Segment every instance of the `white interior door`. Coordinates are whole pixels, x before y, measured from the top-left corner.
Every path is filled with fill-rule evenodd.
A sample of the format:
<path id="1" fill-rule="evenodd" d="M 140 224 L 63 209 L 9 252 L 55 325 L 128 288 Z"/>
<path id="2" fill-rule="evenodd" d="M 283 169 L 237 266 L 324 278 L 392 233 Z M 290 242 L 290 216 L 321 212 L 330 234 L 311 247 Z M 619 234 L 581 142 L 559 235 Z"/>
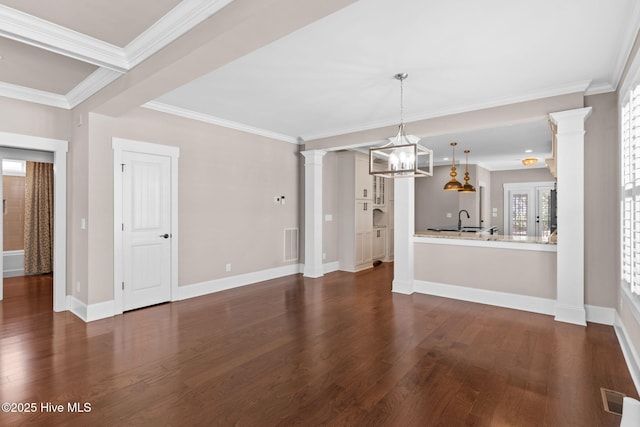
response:
<path id="1" fill-rule="evenodd" d="M 122 215 L 123 263 L 122 267 L 123 287 L 123 307 L 124 311 L 169 301 L 171 296 L 171 157 L 123 151 L 122 155 L 123 171 L 122 181 L 123 209 Z"/>

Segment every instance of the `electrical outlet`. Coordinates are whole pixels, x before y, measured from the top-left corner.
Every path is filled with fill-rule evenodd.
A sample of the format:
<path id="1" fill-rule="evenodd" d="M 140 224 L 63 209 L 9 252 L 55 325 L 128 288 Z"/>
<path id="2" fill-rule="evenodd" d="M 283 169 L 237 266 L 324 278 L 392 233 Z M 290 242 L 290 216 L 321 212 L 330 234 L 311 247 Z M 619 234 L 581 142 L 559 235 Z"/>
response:
<path id="1" fill-rule="evenodd" d="M 447 213 L 446 216 L 446 218 L 452 218 L 452 213 Z"/>
<path id="2" fill-rule="evenodd" d="M 325 260 L 326 258 L 326 253 L 323 253 L 322 255 L 322 259 Z"/>
<path id="3" fill-rule="evenodd" d="M 225 267 L 226 268 L 226 272 L 231 272 L 232 268 L 232 265 L 229 263 L 227 263 Z"/>
<path id="4" fill-rule="evenodd" d="M 77 281 L 76 286 L 77 293 L 78 292 L 82 291 L 81 290 L 81 285 L 80 281 Z"/>

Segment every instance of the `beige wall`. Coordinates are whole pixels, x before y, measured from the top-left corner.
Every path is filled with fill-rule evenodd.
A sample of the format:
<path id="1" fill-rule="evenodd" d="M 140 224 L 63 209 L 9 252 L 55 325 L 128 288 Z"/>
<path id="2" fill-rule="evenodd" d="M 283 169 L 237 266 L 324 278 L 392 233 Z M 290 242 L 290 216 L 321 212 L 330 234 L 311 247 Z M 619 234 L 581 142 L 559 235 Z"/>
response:
<path id="1" fill-rule="evenodd" d="M 455 191 L 446 191 L 442 189 L 445 183 L 450 180 L 449 174 L 450 170 L 450 166 L 439 166 L 434 168 L 434 173 L 432 177 L 427 177 L 415 179 L 415 231 L 424 231 L 431 227 L 450 225 L 457 225 L 457 219 L 459 208 L 459 201 L 460 195 Z M 447 218 L 447 213 L 451 213 L 451 217 Z"/>
<path id="2" fill-rule="evenodd" d="M 585 105 L 592 107 L 591 116 L 586 120 L 585 147 L 585 301 L 588 304 L 607 307 L 615 307 L 618 285 L 617 275 L 618 269 L 617 255 L 618 215 L 618 171 L 617 140 L 618 136 L 617 99 L 615 93 L 585 97 Z M 559 194 L 559 204 L 562 196 Z"/>
<path id="3" fill-rule="evenodd" d="M 339 188 L 338 175 L 338 164 L 336 152 L 328 152 L 323 158 L 323 252 L 326 256 L 322 263 L 329 263 L 338 261 L 339 252 L 338 241 L 338 192 Z M 329 222 L 324 219 L 327 214 L 332 215 L 332 221 Z"/>
<path id="4" fill-rule="evenodd" d="M 183 286 L 290 264 L 283 261 L 284 244 L 283 228 L 298 226 L 298 187 L 299 159 L 298 146 L 208 124 L 170 116 L 144 109 L 138 109 L 119 119 L 92 114 L 89 121 L 89 183 L 88 278 L 90 285 L 89 304 L 113 299 L 113 202 L 112 138 L 116 137 L 179 147 L 179 234 L 179 285 Z M 286 205 L 273 203 L 274 196 L 284 196 Z M 232 263 L 232 273 L 225 272 L 225 263 Z"/>
<path id="5" fill-rule="evenodd" d="M 415 261 L 415 279 L 425 281 L 521 295 L 552 299 L 556 299 L 556 252 L 550 252 L 497 248 L 419 243 L 414 243 Z"/>
<path id="6" fill-rule="evenodd" d="M 584 107 L 583 93 L 574 93 L 479 110 L 422 120 L 406 124 L 412 134 L 421 137 L 450 134 L 451 133 L 504 126 L 517 123 L 548 119 L 548 113 Z M 391 126 L 320 139 L 306 142 L 305 147 L 308 150 L 367 145 L 373 142 L 386 142 L 387 138 L 397 133 L 397 126 Z"/>
<path id="7" fill-rule="evenodd" d="M 68 220 L 67 237 L 67 262 L 68 292 L 80 301 L 88 304 L 89 298 L 88 259 L 88 229 L 81 229 L 79 225 L 82 218 L 89 220 L 87 226 L 92 227 L 88 216 L 89 154 L 88 128 L 89 124 L 88 114 L 80 114 L 75 112 L 73 121 L 74 125 L 72 140 L 69 146 L 68 161 L 68 209 L 67 214 Z"/>
<path id="8" fill-rule="evenodd" d="M 71 111 L 46 106 L 8 98 L 0 97 L 0 131 L 4 132 L 64 140 L 69 141 L 71 134 Z"/>
<path id="9" fill-rule="evenodd" d="M 497 171 L 491 172 L 491 187 L 490 191 L 491 195 L 490 210 L 497 209 L 497 214 L 496 218 L 489 214 L 490 225 L 498 227 L 499 233 L 504 235 L 504 189 L 503 185 L 506 183 L 543 182 L 551 182 L 556 181 L 547 168 L 535 168 L 533 169 L 525 169 L 502 171 Z"/>

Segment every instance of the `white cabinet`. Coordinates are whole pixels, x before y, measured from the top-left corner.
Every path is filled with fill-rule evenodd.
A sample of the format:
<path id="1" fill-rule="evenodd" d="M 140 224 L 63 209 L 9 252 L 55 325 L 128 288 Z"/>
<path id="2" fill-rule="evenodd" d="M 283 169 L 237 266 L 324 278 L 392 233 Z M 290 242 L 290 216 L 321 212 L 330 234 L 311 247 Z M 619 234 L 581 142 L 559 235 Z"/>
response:
<path id="1" fill-rule="evenodd" d="M 372 266 L 372 243 L 371 239 L 372 237 L 372 233 L 370 230 L 369 232 L 356 234 L 356 248 L 355 252 L 356 258 L 355 257 L 356 265 L 356 271 L 362 269 L 367 268 Z"/>
<path id="2" fill-rule="evenodd" d="M 374 176 L 372 180 L 372 187 L 373 201 L 374 207 L 382 207 L 386 206 L 386 187 L 388 184 L 388 180 L 389 179 L 377 176 Z"/>
<path id="3" fill-rule="evenodd" d="M 340 270 L 353 272 L 372 267 L 372 237 L 373 217 L 372 194 L 371 188 L 372 182 L 371 177 L 368 172 L 368 157 L 360 153 L 346 151 L 338 154 L 338 170 L 340 187 L 338 198 L 338 226 L 339 266 Z"/>
<path id="4" fill-rule="evenodd" d="M 372 233 L 372 260 L 382 260 L 386 258 L 387 249 L 386 246 L 386 235 L 387 231 L 386 228 L 375 228 Z"/>
<path id="5" fill-rule="evenodd" d="M 355 200 L 372 200 L 372 182 L 371 175 L 369 175 L 369 166 L 368 157 L 361 155 L 356 155 L 354 159 L 355 189 Z"/>

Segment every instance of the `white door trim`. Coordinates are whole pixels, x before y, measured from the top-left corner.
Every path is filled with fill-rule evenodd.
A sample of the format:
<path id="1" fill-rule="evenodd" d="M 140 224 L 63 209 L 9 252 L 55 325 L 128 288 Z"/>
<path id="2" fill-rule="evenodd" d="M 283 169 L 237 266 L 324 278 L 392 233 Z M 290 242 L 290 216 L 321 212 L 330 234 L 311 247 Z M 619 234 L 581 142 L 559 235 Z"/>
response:
<path id="1" fill-rule="evenodd" d="M 57 312 L 67 310 L 66 283 L 67 214 L 66 209 L 67 163 L 68 141 L 10 133 L 0 132 L 0 146 L 4 147 L 53 152 L 54 156 L 54 249 L 53 288 L 53 310 Z M 0 243 L 2 240 L 2 218 L 0 214 Z M 2 279 L 0 275 L 0 301 L 2 298 Z M 0 273 L 2 270 L 2 260 L 0 256 Z M 2 189 L 0 181 L 0 194 Z"/>
<path id="2" fill-rule="evenodd" d="M 123 279 L 122 262 L 123 246 L 121 237 L 122 223 L 122 152 L 127 151 L 171 157 L 171 230 L 172 235 L 171 244 L 171 301 L 178 301 L 178 241 L 179 237 L 178 220 L 178 168 L 179 148 L 176 147 L 113 137 L 111 142 L 114 153 L 113 171 L 114 175 L 114 314 L 123 314 L 123 298 L 122 283 Z"/>

